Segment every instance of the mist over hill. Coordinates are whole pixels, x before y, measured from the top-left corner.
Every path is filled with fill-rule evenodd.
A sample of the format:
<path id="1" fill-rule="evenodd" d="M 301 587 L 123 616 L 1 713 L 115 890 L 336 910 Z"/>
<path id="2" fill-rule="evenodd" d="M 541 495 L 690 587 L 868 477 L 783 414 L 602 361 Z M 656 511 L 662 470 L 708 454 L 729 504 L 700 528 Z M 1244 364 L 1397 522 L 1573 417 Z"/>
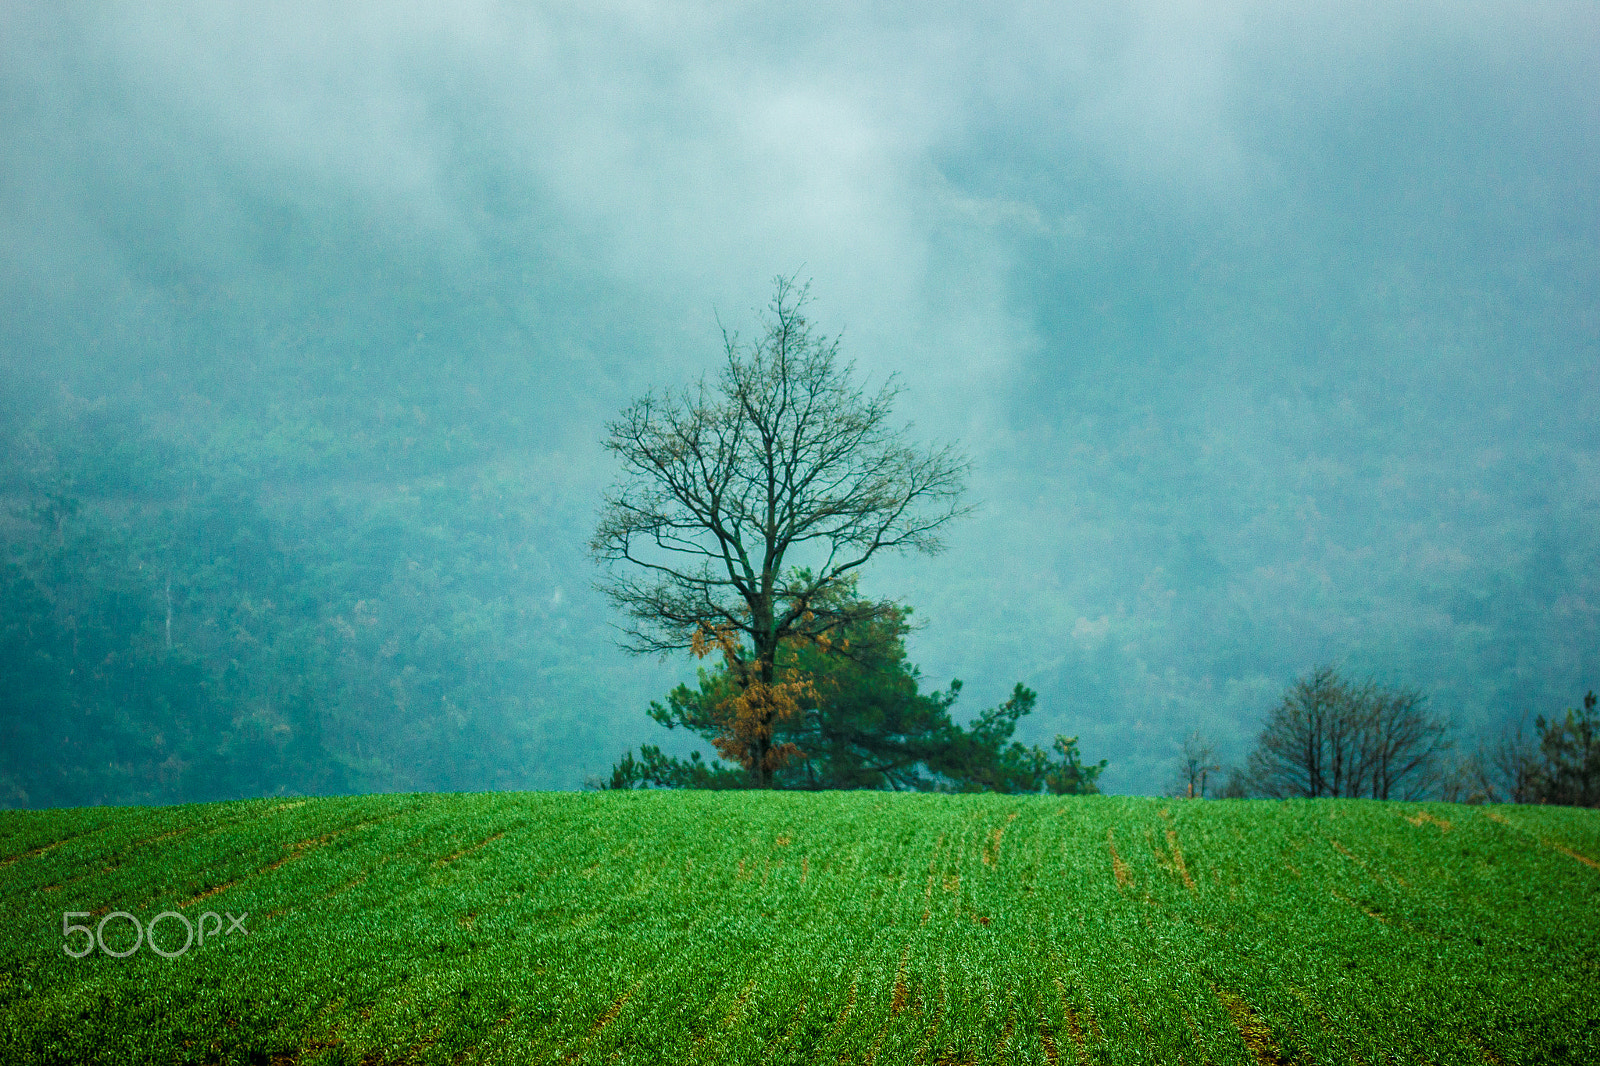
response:
<path id="1" fill-rule="evenodd" d="M 1080 15 L 1013 6 L 992 19 L 952 12 L 719 6 L 281 5 L 270 9 L 16 3 L 0 22 L 0 431 L 5 763 L 0 803 L 34 805 L 398 788 L 572 788 L 657 731 L 643 710 L 694 666 L 619 651 L 585 546 L 613 468 L 599 446 L 605 421 L 646 388 L 683 385 L 718 367 L 721 325 L 748 332 L 777 272 L 813 277 L 814 315 L 871 384 L 897 373 L 914 436 L 967 449 L 977 510 L 938 557 L 887 560 L 862 586 L 916 607 L 911 657 L 933 685 L 962 677 L 968 713 L 998 701 L 1018 679 L 1040 693 L 1026 740 L 1076 733 L 1109 791 L 1156 791 L 1184 733 L 1200 728 L 1238 757 L 1287 681 L 1317 662 L 1423 688 L 1469 740 L 1523 714 L 1572 706 L 1600 672 L 1600 69 L 1600 25 L 1582 4 L 1395 12 L 1376 4 L 1292 17 L 1257 6 L 1130 3 Z"/>

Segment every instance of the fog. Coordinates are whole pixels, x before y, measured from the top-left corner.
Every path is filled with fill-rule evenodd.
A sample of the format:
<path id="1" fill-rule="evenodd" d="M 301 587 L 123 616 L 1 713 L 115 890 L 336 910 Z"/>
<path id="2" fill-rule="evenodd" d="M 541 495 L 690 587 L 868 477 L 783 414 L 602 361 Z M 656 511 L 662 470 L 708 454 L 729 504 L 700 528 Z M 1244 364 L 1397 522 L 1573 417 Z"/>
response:
<path id="1" fill-rule="evenodd" d="M 10 3 L 0 13 L 0 381 L 7 560 L 52 605 L 66 664 L 95 590 L 122 589 L 108 664 L 186 654 L 195 679 L 158 682 L 217 701 L 213 726 L 187 723 L 140 758 L 151 766 L 212 765 L 210 784 L 173 794 L 130 779 L 44 784 L 8 768 L 7 803 L 88 802 L 342 788 L 577 788 L 631 746 L 668 739 L 644 711 L 695 664 L 623 653 L 585 548 L 614 465 L 601 446 L 605 421 L 647 388 L 688 384 L 719 365 L 722 325 L 750 332 L 778 273 L 812 279 L 813 315 L 870 387 L 898 375 L 900 416 L 919 440 L 957 442 L 973 460 L 967 517 L 939 556 L 884 559 L 862 586 L 915 607 L 911 655 L 930 684 L 963 678 L 965 713 L 999 702 L 1019 680 L 1040 693 L 1023 739 L 1074 733 L 1110 792 L 1159 791 L 1185 733 L 1200 729 L 1239 759 L 1287 683 L 1319 663 L 1423 689 L 1467 745 L 1524 715 L 1572 707 L 1600 676 L 1600 26 L 1588 4 L 1304 5 L 1161 3 L 963 7 L 468 3 L 447 4 Z M 266 746 L 306 741 L 345 768 L 234 779 L 251 737 Z M 56 728 L 14 681 L 7 729 L 36 762 L 61 767 L 89 756 L 44 746 Z M 104 665 L 105 683 L 62 700 L 72 715 L 112 715 L 154 684 Z"/>

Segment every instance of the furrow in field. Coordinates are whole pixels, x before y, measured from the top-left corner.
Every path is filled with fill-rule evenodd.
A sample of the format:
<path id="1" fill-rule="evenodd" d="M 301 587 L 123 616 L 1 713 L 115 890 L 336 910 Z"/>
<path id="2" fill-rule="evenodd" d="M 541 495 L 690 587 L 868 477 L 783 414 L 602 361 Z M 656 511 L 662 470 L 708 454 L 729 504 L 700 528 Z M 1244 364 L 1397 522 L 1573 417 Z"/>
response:
<path id="1" fill-rule="evenodd" d="M 57 891 L 69 885 L 74 885 L 113 872 L 126 865 L 126 857 L 94 870 L 89 870 L 57 883 L 44 886 L 39 891 L 46 892 Z M 168 831 L 155 836 L 131 842 L 120 847 L 127 850 L 145 847 L 191 833 L 194 827 L 190 826 Z"/>
<path id="2" fill-rule="evenodd" d="M 371 877 L 386 866 L 391 865 L 427 843 L 427 834 L 422 834 L 379 856 L 375 862 L 355 876 L 330 888 L 318 898 L 317 903 L 325 903 L 368 882 Z M 296 901 L 268 912 L 262 916 L 267 919 L 277 918 L 302 905 L 302 901 Z"/>
<path id="3" fill-rule="evenodd" d="M 1189 1011 L 1185 1010 L 1181 1012 L 1195 1047 L 1201 1053 L 1202 1061 L 1208 1064 L 1212 1062 L 1206 1047 L 1204 1039 L 1198 1025 Z"/>
<path id="4" fill-rule="evenodd" d="M 1321 1006 L 1311 999 L 1303 989 L 1290 985 L 1289 989 L 1316 1018 L 1323 1031 L 1343 1046 L 1345 1052 L 1354 1066 L 1367 1066 L 1365 1060 L 1357 1054 L 1350 1043 Z"/>
<path id="5" fill-rule="evenodd" d="M 852 978 L 846 1001 L 828 1035 L 827 1039 L 831 1041 L 843 1030 L 854 1008 L 859 986 L 859 973 Z"/>
<path id="6" fill-rule="evenodd" d="M 872 1042 L 862 1060 L 862 1066 L 873 1066 L 881 1050 L 892 1024 L 891 1020 L 886 1019 L 879 1027 Z"/>
<path id="7" fill-rule="evenodd" d="M 441 1027 L 435 1027 L 410 1047 L 400 1061 L 405 1062 L 417 1061 L 431 1048 L 438 1043 L 443 1031 Z M 385 1066 L 381 1059 L 373 1066 Z"/>
<path id="8" fill-rule="evenodd" d="M 612 1001 L 610 1007 L 606 1007 L 605 1013 L 595 1018 L 595 1022 L 589 1029 L 589 1039 L 594 1040 L 608 1025 L 612 1023 L 627 1004 L 627 1000 L 634 999 L 634 989 L 630 988 Z M 633 987 L 638 988 L 637 984 Z"/>
<path id="9" fill-rule="evenodd" d="M 938 997 L 931 1014 L 930 1019 L 913 1057 L 913 1062 L 919 1066 L 928 1062 L 934 1039 L 938 1033 L 943 1020 L 944 1009 L 948 999 L 948 969 L 942 961 L 939 965 L 939 982 Z"/>
<path id="10" fill-rule="evenodd" d="M 985 866 L 994 866 L 998 860 L 1002 841 L 1008 827 L 1018 816 L 1019 812 L 1014 811 L 1009 816 L 1004 825 L 993 828 L 988 835 L 988 840 L 982 852 L 982 861 Z"/>
<path id="11" fill-rule="evenodd" d="M 1013 1005 L 1008 1013 L 1007 1020 L 999 1041 L 996 1047 L 993 1061 L 1001 1066 L 1008 1062 L 1007 1055 L 1010 1045 L 1015 1033 L 1017 1017 L 1017 1008 Z"/>
<path id="12" fill-rule="evenodd" d="M 244 823 L 282 811 L 304 806 L 307 801 L 301 801 L 277 805 L 263 812 L 256 812 L 251 804 L 235 811 L 233 816 L 210 824 L 181 826 L 146 837 L 111 845 L 113 862 L 95 869 L 86 869 L 76 875 L 54 884 L 43 886 L 40 891 L 52 892 L 98 878 L 125 868 L 135 859 L 126 853 L 178 838 L 198 834 L 202 837 L 211 837 L 235 828 Z M 66 839 L 74 840 L 102 831 L 98 829 Z"/>
<path id="13" fill-rule="evenodd" d="M 1600 869 L 1600 862 L 1586 856 L 1561 844 L 1548 840 L 1541 840 L 1545 845 L 1595 869 Z"/>
<path id="14" fill-rule="evenodd" d="M 105 831 L 112 827 L 108 825 L 84 832 L 65 837 L 44 845 L 39 846 L 0 860 L 0 869 L 6 868 L 21 861 L 41 856 L 67 843 Z"/>
<path id="15" fill-rule="evenodd" d="M 1359 866 L 1367 875 L 1380 884 L 1384 882 L 1384 876 L 1378 871 L 1372 868 L 1368 862 L 1358 856 L 1337 839 L 1331 837 L 1327 838 L 1333 847 Z"/>
<path id="16" fill-rule="evenodd" d="M 232 889 L 242 883 L 274 871 L 312 851 L 323 847 L 336 838 L 400 816 L 408 811 L 402 810 L 369 819 L 290 845 L 286 854 L 246 875 L 209 888 L 178 904 L 176 909 L 186 909 L 199 902 Z"/>
<path id="17" fill-rule="evenodd" d="M 725 1030 L 731 1029 L 743 1015 L 746 1006 L 757 986 L 757 982 L 752 978 L 736 997 L 721 1021 L 721 1027 Z"/>
<path id="18" fill-rule="evenodd" d="M 924 899 L 924 907 L 920 922 L 925 925 L 931 918 L 934 883 L 937 875 L 938 862 L 945 840 L 945 835 L 941 833 L 937 839 L 933 853 L 929 860 Z"/>
<path id="19" fill-rule="evenodd" d="M 1565 846 L 1547 838 L 1538 837 L 1541 844 L 1554 850 L 1562 853 L 1584 864 L 1596 869 L 1600 869 L 1600 861 Z M 1496 811 L 1485 809 L 1483 814 L 1495 822 L 1523 832 L 1527 832 L 1524 828 L 1512 822 L 1503 815 Z"/>
<path id="20" fill-rule="evenodd" d="M 1069 1001 L 1065 984 L 1060 977 L 1055 977 L 1054 982 L 1057 989 L 1061 1007 L 1076 1051 L 1077 1061 L 1081 1066 L 1089 1066 L 1090 1061 L 1083 1029 L 1078 1013 Z"/>
<path id="21" fill-rule="evenodd" d="M 714 1027 L 697 1033 L 692 1042 L 696 1059 L 714 1060 L 726 1057 L 729 1041 L 737 1038 L 736 1027 L 744 1017 L 749 999 L 754 993 L 758 984 L 757 980 L 751 978 L 733 999 Z M 707 1004 L 708 1014 L 712 1004 Z M 719 992 L 712 999 L 720 998 Z"/>
<path id="22" fill-rule="evenodd" d="M 1132 882 L 1129 868 L 1121 858 L 1116 848 L 1114 837 L 1114 829 L 1108 827 L 1107 836 L 1108 846 L 1114 875 L 1119 893 L 1131 887 Z"/>
<path id="23" fill-rule="evenodd" d="M 1048 1066 L 1059 1066 L 1059 1057 L 1054 1041 L 1053 1032 L 1047 1020 L 1040 1018 L 1039 1035 L 1041 1045 L 1044 1051 Z"/>
<path id="24" fill-rule="evenodd" d="M 1424 810 L 1420 810 L 1413 816 L 1402 815 L 1407 822 L 1418 827 L 1430 823 L 1436 825 L 1442 833 L 1451 831 L 1452 823 L 1447 820 L 1439 818 Z"/>
<path id="25" fill-rule="evenodd" d="M 478 1061 L 485 1061 L 481 1055 L 508 1025 L 518 1013 L 517 1007 L 512 1007 L 495 1020 L 477 1041 L 475 1045 L 471 1050 L 479 1053 Z M 468 1053 L 463 1051 L 457 1055 L 453 1061 L 460 1062 Z"/>
<path id="26" fill-rule="evenodd" d="M 1289 1061 L 1281 1053 L 1273 1037 L 1271 1029 L 1262 1022 L 1246 1001 L 1232 992 L 1218 988 L 1216 994 L 1228 1013 L 1245 1044 L 1252 1054 L 1259 1066 L 1290 1066 Z"/>
<path id="27" fill-rule="evenodd" d="M 432 866 L 436 869 L 446 866 L 481 849 L 491 843 L 505 836 L 505 829 L 496 832 L 472 845 L 458 850 L 433 862 Z"/>
<path id="28" fill-rule="evenodd" d="M 896 973 L 890 1008 L 890 1016 L 893 1017 L 906 1007 L 909 1000 L 909 988 L 907 984 L 907 969 L 910 952 L 909 942 L 902 953 Z"/>
<path id="29" fill-rule="evenodd" d="M 1188 890 L 1195 891 L 1196 885 L 1189 872 L 1179 843 L 1177 834 L 1174 829 L 1167 829 L 1166 837 L 1176 870 Z"/>
<path id="30" fill-rule="evenodd" d="M 1385 924 L 1391 924 L 1390 919 L 1380 912 L 1373 910 L 1344 894 L 1337 889 L 1330 889 L 1331 895 L 1342 902 Z"/>
<path id="31" fill-rule="evenodd" d="M 802 1023 L 807 1010 L 807 1004 L 806 1000 L 801 1000 L 788 1025 L 783 1032 L 773 1039 L 767 1048 L 762 1059 L 763 1064 L 770 1064 L 780 1048 L 788 1044 L 794 1037 Z"/>
<path id="32" fill-rule="evenodd" d="M 132 849 L 144 847 L 190 833 L 194 831 L 195 826 L 185 826 L 159 833 L 153 836 L 128 842 L 119 846 L 119 849 Z"/>
<path id="33" fill-rule="evenodd" d="M 318 1055 L 326 1051 L 336 1052 L 344 1042 L 334 1035 L 327 1038 L 309 1041 L 300 1048 L 292 1052 L 275 1054 L 267 1061 L 273 1066 L 298 1066 L 307 1056 Z"/>
<path id="34" fill-rule="evenodd" d="M 640 986 L 638 982 L 613 1001 L 606 1010 L 592 1024 L 577 1046 L 571 1049 L 561 1060 L 565 1063 L 569 1063 L 577 1059 L 601 1034 L 616 1018 L 631 999 L 635 991 Z"/>
<path id="35" fill-rule="evenodd" d="M 1152 1029 L 1131 989 L 1124 983 L 1122 987 L 1124 999 L 1131 1013 L 1138 1024 L 1143 1037 L 1145 1047 L 1153 1053 L 1157 1050 L 1157 1044 Z M 1148 914 L 1145 919 L 1148 925 Z"/>
<path id="36" fill-rule="evenodd" d="M 1481 1040 L 1474 1036 L 1468 1036 L 1478 1050 L 1487 1066 L 1505 1066 L 1505 1061 L 1491 1049 L 1484 1045 Z"/>

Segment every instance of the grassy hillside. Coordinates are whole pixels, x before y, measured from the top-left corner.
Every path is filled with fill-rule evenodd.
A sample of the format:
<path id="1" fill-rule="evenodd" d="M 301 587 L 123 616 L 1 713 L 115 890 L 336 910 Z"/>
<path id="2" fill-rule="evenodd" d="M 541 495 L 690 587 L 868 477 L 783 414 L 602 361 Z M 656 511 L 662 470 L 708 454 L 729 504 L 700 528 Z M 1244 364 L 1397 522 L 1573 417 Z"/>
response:
<path id="1" fill-rule="evenodd" d="M 1114 797 L 1061 798 L 879 794 L 502 794 L 378 796 L 174 807 L 0 812 L 0 1059 L 7 1062 L 618 1063 L 1522 1063 L 1600 1060 L 1600 811 L 1346 801 L 1189 803 Z M 207 934 L 171 959 L 155 954 L 120 910 L 142 923 L 174 910 Z M 186 941 L 182 920 L 155 923 L 155 946 L 174 954 Z M 92 934 L 62 932 L 67 911 L 105 941 L 78 959 Z"/>

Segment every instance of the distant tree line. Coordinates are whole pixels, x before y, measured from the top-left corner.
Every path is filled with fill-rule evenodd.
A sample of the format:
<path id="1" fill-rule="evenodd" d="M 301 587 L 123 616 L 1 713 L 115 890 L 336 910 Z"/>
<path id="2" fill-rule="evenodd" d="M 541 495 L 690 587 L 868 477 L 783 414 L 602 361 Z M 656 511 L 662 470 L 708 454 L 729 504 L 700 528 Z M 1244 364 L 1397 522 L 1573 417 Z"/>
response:
<path id="1" fill-rule="evenodd" d="M 1426 696 L 1413 687 L 1386 687 L 1369 680 L 1357 685 L 1326 664 L 1295 680 L 1268 714 L 1245 762 L 1225 771 L 1210 740 L 1197 731 L 1185 738 L 1167 793 L 1182 798 L 1222 797 L 1423 799 L 1469 802 L 1548 803 L 1600 807 L 1600 720 L 1593 691 L 1585 695 L 1582 710 L 1568 709 L 1561 718 L 1536 718 L 1532 736 L 1520 725 L 1463 758 L 1451 758 L 1454 747 L 1449 721 L 1428 709 Z"/>
<path id="2" fill-rule="evenodd" d="M 1536 717 L 1533 736 L 1520 724 L 1503 732 L 1495 741 L 1480 748 L 1466 763 L 1468 797 L 1488 802 L 1545 803 L 1600 808 L 1600 716 L 1596 710 L 1597 697 L 1592 690 L 1585 694 L 1581 709 L 1568 708 L 1562 717 Z"/>
<path id="3" fill-rule="evenodd" d="M 531 544 L 577 537 L 528 536 L 537 511 L 480 470 L 486 451 L 415 404 L 382 403 L 358 434 L 333 433 L 350 412 L 311 427 L 281 418 L 266 431 L 245 417 L 247 396 L 203 435 L 178 438 L 123 400 L 74 398 L 63 386 L 30 391 L 0 380 L 0 806 L 181 802 L 267 794 L 529 786 L 529 767 L 552 748 L 595 750 L 597 729 L 531 693 L 606 687 L 588 637 L 538 629 Z M 938 550 L 941 528 L 959 514 L 966 462 L 948 448 L 918 448 L 888 423 L 894 386 L 864 394 L 804 317 L 805 289 L 780 278 L 764 333 L 751 345 L 726 334 L 724 374 L 685 393 L 644 396 L 610 426 L 607 443 L 627 468 L 590 543 L 638 651 L 690 650 L 711 665 L 649 709 L 657 723 L 704 739 L 719 757 L 674 756 L 651 744 L 626 754 L 597 786 L 1094 792 L 1105 763 L 1085 764 L 1074 737 L 1058 736 L 1048 749 L 1013 739 L 1038 700 L 1024 685 L 965 725 L 954 721 L 960 683 L 926 693 L 904 651 L 910 608 L 859 594 L 858 569 L 883 552 Z M 1455 759 L 1448 724 L 1416 689 L 1350 682 L 1325 666 L 1294 682 L 1268 715 L 1249 757 L 1229 771 L 1202 735 L 1188 737 L 1172 791 L 1181 796 L 1373 796 L 1600 805 L 1600 729 L 1591 692 L 1578 709 L 1513 730 L 1464 759 Z M 392 466 L 411 484 L 371 488 Z M 278 491 L 263 489 L 263 471 L 281 475 Z M 336 438 L 340 464 L 323 465 Z"/>
<path id="4" fill-rule="evenodd" d="M 575 713 L 540 713 L 538 687 L 603 688 L 607 680 L 573 636 L 541 621 L 537 596 L 556 567 L 527 548 L 534 509 L 468 468 L 425 477 L 406 467 L 411 493 L 372 485 L 364 469 L 352 492 L 339 469 L 304 483 L 290 477 L 265 490 L 251 460 L 271 447 L 231 422 L 218 427 L 239 439 L 173 442 L 137 410 L 117 398 L 82 401 L 0 380 L 0 807 L 189 802 L 265 795 L 536 786 L 532 771 L 552 747 L 596 760 L 608 752 Z M 397 424 L 385 447 L 398 454 L 415 425 Z"/>

